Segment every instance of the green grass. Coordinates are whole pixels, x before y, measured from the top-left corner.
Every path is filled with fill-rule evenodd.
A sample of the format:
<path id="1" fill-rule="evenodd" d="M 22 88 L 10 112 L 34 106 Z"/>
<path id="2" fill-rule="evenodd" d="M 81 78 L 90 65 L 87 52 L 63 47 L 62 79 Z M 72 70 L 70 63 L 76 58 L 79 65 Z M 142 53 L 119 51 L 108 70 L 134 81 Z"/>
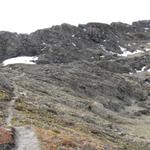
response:
<path id="1" fill-rule="evenodd" d="M 11 99 L 9 94 L 8 94 L 4 91 L 1 90 L 0 93 L 0 101 L 10 101 L 10 99 Z"/>

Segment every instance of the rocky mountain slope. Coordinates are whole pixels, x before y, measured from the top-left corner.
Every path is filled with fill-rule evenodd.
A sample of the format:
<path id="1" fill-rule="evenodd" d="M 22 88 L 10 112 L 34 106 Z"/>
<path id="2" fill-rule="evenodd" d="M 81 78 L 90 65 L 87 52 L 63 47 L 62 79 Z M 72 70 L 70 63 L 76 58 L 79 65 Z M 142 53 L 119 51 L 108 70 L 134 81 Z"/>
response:
<path id="1" fill-rule="evenodd" d="M 74 26 L 67 24 L 39 30 L 30 34 L 20 34 L 8 32 L 0 32 L 0 63 L 1 61 L 0 73 L 0 150 L 21 150 L 25 149 L 30 150 L 36 149 L 43 150 L 150 150 L 150 21 L 138 21 L 130 25 L 118 22 L 110 24 L 93 23 L 89 23 L 85 25 Z M 3 60 L 20 56 L 35 56 L 39 58 L 32 64 L 14 64 L 4 65 Z"/>

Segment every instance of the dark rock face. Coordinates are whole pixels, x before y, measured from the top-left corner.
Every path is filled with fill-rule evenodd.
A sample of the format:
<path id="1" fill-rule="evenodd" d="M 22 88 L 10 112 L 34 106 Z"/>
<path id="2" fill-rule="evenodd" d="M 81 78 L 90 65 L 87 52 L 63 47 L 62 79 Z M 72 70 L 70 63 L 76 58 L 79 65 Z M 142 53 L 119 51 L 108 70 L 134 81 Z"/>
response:
<path id="1" fill-rule="evenodd" d="M 19 35 L 16 33 L 4 32 L 0 32 L 0 59 L 1 61 L 7 58 L 16 57 L 16 56 L 25 55 L 31 56 L 32 55 L 37 55 L 38 51 L 37 52 L 38 46 L 35 44 L 37 43 L 32 42 L 32 41 L 29 37 L 28 35 L 23 34 L 19 34 Z"/>
<path id="2" fill-rule="evenodd" d="M 136 46 L 131 47 L 127 44 L 138 41 L 137 45 L 144 40 L 149 40 L 150 36 L 148 30 L 148 21 L 144 21 L 142 22 L 135 22 L 131 25 L 120 23 L 113 23 L 110 25 L 98 23 L 89 23 L 85 25 L 79 25 L 78 27 L 72 26 L 68 24 L 63 24 L 60 26 L 54 26 L 50 28 L 45 29 L 34 32 L 29 35 L 21 34 L 6 32 L 0 32 L 0 59 L 1 61 L 7 58 L 23 55 L 31 56 L 40 54 L 39 63 L 66 63 L 71 62 L 75 60 L 84 60 L 93 61 L 92 57 L 97 58 L 101 55 L 107 51 L 110 51 L 116 53 L 121 53 L 120 46 L 127 48 L 130 51 L 134 51 L 136 48 Z"/>

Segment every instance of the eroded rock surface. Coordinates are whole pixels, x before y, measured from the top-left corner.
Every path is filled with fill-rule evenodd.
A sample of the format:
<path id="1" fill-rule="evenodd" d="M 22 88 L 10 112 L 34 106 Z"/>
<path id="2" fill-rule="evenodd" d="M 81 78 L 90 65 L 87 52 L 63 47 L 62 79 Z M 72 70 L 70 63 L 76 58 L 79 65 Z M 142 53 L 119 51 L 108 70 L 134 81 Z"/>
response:
<path id="1" fill-rule="evenodd" d="M 37 65 L 15 64 L 4 66 L 1 63 L 0 74 L 0 124 L 6 127 L 9 123 L 5 123 L 6 118 L 10 116 L 9 109 L 12 113 L 11 121 L 11 126 L 17 129 L 24 129 L 24 126 L 28 125 L 28 130 L 32 128 L 37 142 L 42 150 L 57 149 L 71 150 L 75 149 L 86 150 L 107 150 L 105 149 L 122 150 L 149 150 L 150 148 L 150 62 L 150 28 L 149 21 L 139 21 L 130 25 L 122 23 L 113 23 L 109 25 L 98 23 L 89 23 L 85 25 L 74 26 L 67 24 L 63 24 L 59 26 L 54 26 L 50 28 L 39 30 L 28 35 L 6 32 L 0 32 L 0 61 L 2 62 L 6 59 L 18 56 L 38 56 Z M 14 105 L 10 105 L 13 99 L 15 99 Z M 16 137 L 17 141 L 21 140 Z"/>

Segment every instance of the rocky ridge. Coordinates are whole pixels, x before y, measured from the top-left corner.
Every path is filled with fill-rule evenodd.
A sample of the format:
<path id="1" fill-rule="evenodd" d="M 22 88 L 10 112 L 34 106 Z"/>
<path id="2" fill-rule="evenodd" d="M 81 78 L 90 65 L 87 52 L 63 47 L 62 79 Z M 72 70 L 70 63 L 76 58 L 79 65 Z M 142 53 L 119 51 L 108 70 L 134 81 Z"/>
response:
<path id="1" fill-rule="evenodd" d="M 93 23 L 89 23 L 85 25 L 74 26 L 66 24 L 36 31 L 30 34 L 20 34 L 8 32 L 0 32 L 0 60 L 1 64 L 0 73 L 0 122 L 4 132 L 9 125 L 13 130 L 12 136 L 18 133 L 14 129 L 25 129 L 26 124 L 36 134 L 39 146 L 43 150 L 57 149 L 59 150 L 63 149 L 68 150 L 78 149 L 83 150 L 116 150 L 118 149 L 137 150 L 141 149 L 146 150 L 150 149 L 150 93 L 150 21 L 138 21 L 130 25 L 118 22 L 110 24 Z M 39 57 L 35 64 L 15 64 L 3 66 L 3 60 L 20 56 L 34 56 Z M 18 136 L 13 136 L 12 140 L 14 144 L 12 148 L 16 148 Z M 0 145 L 8 144 L 12 142 L 8 141 L 3 144 L 0 140 Z M 15 99 L 14 104 L 10 105 L 14 97 Z M 10 112 L 12 116 L 9 118 Z M 8 117 L 9 121 L 6 121 Z"/>

